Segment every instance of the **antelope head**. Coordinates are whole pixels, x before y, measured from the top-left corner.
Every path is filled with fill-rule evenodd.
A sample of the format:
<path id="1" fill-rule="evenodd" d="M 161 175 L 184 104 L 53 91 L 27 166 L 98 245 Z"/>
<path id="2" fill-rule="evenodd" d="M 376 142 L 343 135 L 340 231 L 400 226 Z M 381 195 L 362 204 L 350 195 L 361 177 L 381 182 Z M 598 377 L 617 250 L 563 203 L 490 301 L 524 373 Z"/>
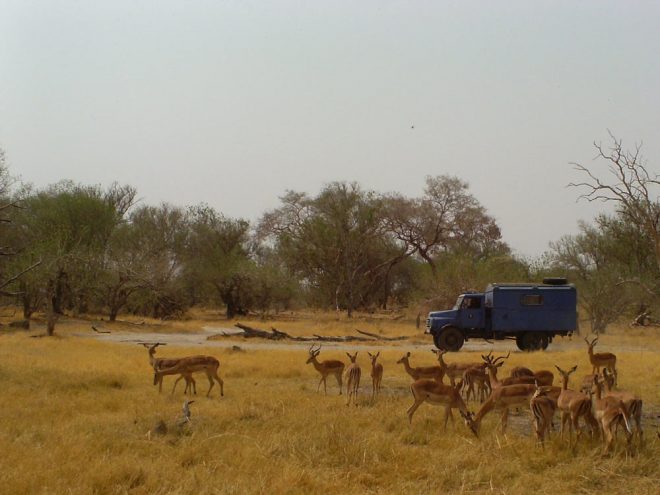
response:
<path id="1" fill-rule="evenodd" d="M 397 361 L 397 364 L 408 363 L 411 353 L 409 352 L 407 352 L 404 356 Z"/>
<path id="2" fill-rule="evenodd" d="M 466 426 L 471 430 L 474 435 L 478 437 L 479 425 L 474 419 L 474 413 L 469 411 L 465 412 L 459 410 L 460 413 L 464 420 Z"/>
<path id="3" fill-rule="evenodd" d="M 564 379 L 568 379 L 569 376 L 577 370 L 577 365 L 573 366 L 570 370 L 566 371 L 563 370 L 556 365 L 555 366 L 556 368 Z"/>
<path id="4" fill-rule="evenodd" d="M 490 351 L 488 355 L 481 355 L 482 359 L 487 367 L 494 370 L 504 365 L 504 360 L 508 359 L 510 355 L 510 351 L 506 356 L 501 356 L 494 358 L 492 356 L 492 351 Z"/>
<path id="5" fill-rule="evenodd" d="M 319 345 L 318 349 L 314 349 L 314 345 L 312 345 L 309 350 L 309 356 L 306 362 L 306 364 L 312 363 L 317 357 L 320 354 L 321 346 Z"/>
<path id="6" fill-rule="evenodd" d="M 348 352 L 346 353 L 349 358 L 352 364 L 356 362 L 357 354 L 358 354 L 357 350 L 354 354 L 354 355 L 349 354 Z"/>
<path id="7" fill-rule="evenodd" d="M 368 355 L 370 358 L 372 363 L 372 367 L 376 365 L 376 361 L 380 354 L 380 352 L 375 353 L 377 354 L 372 354 L 369 352 L 368 351 Z"/>

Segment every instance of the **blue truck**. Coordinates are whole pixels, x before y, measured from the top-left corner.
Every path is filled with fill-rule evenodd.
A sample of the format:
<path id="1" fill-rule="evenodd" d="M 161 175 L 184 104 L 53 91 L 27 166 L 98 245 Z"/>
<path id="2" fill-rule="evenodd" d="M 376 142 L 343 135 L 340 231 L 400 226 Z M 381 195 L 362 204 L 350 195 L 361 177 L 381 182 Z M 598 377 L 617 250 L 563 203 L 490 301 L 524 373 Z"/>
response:
<path id="1" fill-rule="evenodd" d="M 554 337 L 571 335 L 577 329 L 577 289 L 564 278 L 547 278 L 541 283 L 490 283 L 484 293 L 470 292 L 461 294 L 451 310 L 429 312 L 426 333 L 432 334 L 436 347 L 450 351 L 458 351 L 468 339 L 483 339 L 492 340 L 515 339 L 519 349 L 526 351 L 546 349 Z"/>

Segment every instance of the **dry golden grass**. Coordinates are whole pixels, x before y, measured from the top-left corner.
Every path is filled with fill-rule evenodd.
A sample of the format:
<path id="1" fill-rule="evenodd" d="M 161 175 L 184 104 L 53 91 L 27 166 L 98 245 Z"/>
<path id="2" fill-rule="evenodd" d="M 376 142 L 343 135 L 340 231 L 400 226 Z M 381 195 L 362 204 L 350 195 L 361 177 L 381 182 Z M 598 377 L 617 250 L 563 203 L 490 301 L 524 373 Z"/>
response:
<path id="1" fill-rule="evenodd" d="M 175 396 L 168 394 L 174 378 L 167 376 L 163 395 L 153 386 L 145 349 L 134 345 L 103 343 L 71 336 L 68 328 L 60 327 L 62 337 L 33 339 L 21 333 L 0 336 L 0 452 L 0 491 L 6 493 L 298 493 L 334 492 L 341 493 L 530 493 L 656 493 L 660 482 L 660 441 L 656 435 L 660 402 L 660 369 L 659 336 L 653 331 L 636 331 L 636 335 L 623 335 L 623 329 L 601 338 L 602 346 L 619 348 L 620 387 L 637 392 L 644 398 L 646 445 L 627 456 L 620 438 L 614 455 L 601 457 L 601 441 L 584 439 L 571 451 L 554 432 L 543 450 L 533 442 L 527 410 L 511 419 L 507 435 L 499 434 L 497 415 L 491 414 L 485 419 L 479 440 L 459 421 L 442 431 L 442 409 L 422 405 L 409 427 L 405 413 L 412 401 L 408 388 L 410 381 L 400 365 L 394 364 L 403 351 L 384 346 L 381 355 L 385 370 L 382 395 L 374 405 L 368 401 L 371 386 L 367 359 L 361 352 L 358 359 L 363 369 L 360 406 L 347 408 L 332 379 L 328 379 L 329 396 L 315 393 L 319 375 L 306 363 L 306 351 L 287 348 L 238 352 L 215 347 L 183 349 L 170 346 L 158 351 L 163 356 L 206 353 L 219 357 L 226 391 L 223 399 L 215 387 L 209 400 L 204 397 L 208 386 L 204 375 L 197 375 L 198 391 L 190 427 L 179 429 L 174 425 L 184 399 L 181 383 Z M 578 364 L 578 375 L 590 372 L 585 346 L 532 354 L 513 353 L 502 372 L 515 364 L 550 370 L 555 363 L 566 367 Z M 338 333 L 344 322 L 301 322 L 300 333 Z M 147 437 L 147 432 L 162 418 L 170 426 L 167 435 Z M 430 351 L 413 352 L 415 366 L 435 363 Z M 447 361 L 478 361 L 478 353 L 463 352 L 448 356 Z M 320 358 L 346 358 L 342 352 L 324 348 Z M 401 329 L 382 322 L 384 334 L 399 334 Z"/>

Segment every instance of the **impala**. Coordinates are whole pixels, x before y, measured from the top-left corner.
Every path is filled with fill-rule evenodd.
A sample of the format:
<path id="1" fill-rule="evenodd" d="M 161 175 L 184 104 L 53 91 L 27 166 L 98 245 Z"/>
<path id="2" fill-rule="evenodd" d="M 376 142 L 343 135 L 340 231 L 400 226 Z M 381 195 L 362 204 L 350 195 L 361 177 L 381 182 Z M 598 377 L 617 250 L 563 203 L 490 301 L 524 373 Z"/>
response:
<path id="1" fill-rule="evenodd" d="M 537 381 L 540 386 L 552 386 L 554 381 L 554 375 L 551 371 L 547 370 L 540 370 L 535 372 L 525 367 L 514 367 L 510 373 L 510 377 L 516 378 L 523 377 L 532 377 Z"/>
<path id="2" fill-rule="evenodd" d="M 504 360 L 508 359 L 510 352 L 505 356 L 500 356 L 493 359 L 492 352 L 487 355 L 483 355 L 481 356 L 487 368 L 491 390 L 495 389 L 497 387 L 521 384 L 533 385 L 536 381 L 533 376 L 508 377 L 500 381 L 497 376 L 497 370 L 504 364 Z M 552 387 L 552 394 L 559 395 L 559 387 Z"/>
<path id="3" fill-rule="evenodd" d="M 357 406 L 357 398 L 361 373 L 361 369 L 356 360 L 358 352 L 353 355 L 346 353 L 350 360 L 350 363 L 346 371 L 347 379 L 347 394 L 348 398 L 346 406 L 350 405 L 352 399 L 355 406 Z"/>
<path id="4" fill-rule="evenodd" d="M 441 383 L 444 376 L 444 370 L 439 366 L 418 367 L 414 368 L 410 366 L 409 359 L 411 357 L 411 353 L 407 352 L 402 358 L 397 361 L 397 364 L 403 364 L 405 370 L 415 381 L 423 378 L 434 379 Z"/>
<path id="5" fill-rule="evenodd" d="M 161 345 L 167 345 L 159 342 L 152 345 L 145 343 L 141 343 L 148 351 L 150 364 L 155 371 L 166 368 L 169 368 L 177 364 L 180 358 L 156 358 L 155 356 L 156 348 Z M 184 378 L 186 382 L 186 386 L 184 390 L 185 395 L 189 389 L 196 395 L 196 383 L 191 373 L 184 373 L 186 372 L 180 374 L 180 375 L 175 382 L 171 393 L 173 394 L 179 381 Z M 159 392 L 162 392 L 162 376 L 159 380 Z"/>
<path id="6" fill-rule="evenodd" d="M 580 391 L 590 396 L 594 396 L 596 380 L 599 380 L 601 377 L 597 374 L 590 374 L 583 377 L 582 385 Z M 610 389 L 614 386 L 613 376 L 606 374 L 606 379 Z M 602 372 L 607 373 L 606 368 Z"/>
<path id="7" fill-rule="evenodd" d="M 546 387 L 541 387 L 538 382 L 535 384 L 536 389 L 530 401 L 530 408 L 533 418 L 534 431 L 538 441 L 544 446 L 545 434 L 551 425 L 557 406 L 556 400 L 548 395 L 548 391 Z"/>
<path id="8" fill-rule="evenodd" d="M 526 367 L 518 366 L 511 369 L 510 376 L 514 377 L 525 376 L 533 376 L 534 372 L 530 369 Z"/>
<path id="9" fill-rule="evenodd" d="M 206 396 L 208 397 L 214 385 L 214 380 L 217 381 L 220 387 L 221 396 L 225 396 L 223 388 L 224 384 L 223 380 L 219 377 L 218 372 L 220 363 L 215 357 L 209 356 L 199 355 L 182 358 L 172 367 L 155 370 L 154 377 L 154 386 L 164 375 L 177 374 L 191 374 L 195 372 L 204 372 L 207 376 L 210 386 Z"/>
<path id="10" fill-rule="evenodd" d="M 368 352 L 368 354 L 371 360 L 371 366 L 372 388 L 372 400 L 378 395 L 380 391 L 383 372 L 383 368 L 382 364 L 376 362 L 381 352 L 378 352 L 373 355 Z"/>
<path id="11" fill-rule="evenodd" d="M 474 434 L 478 436 L 481 422 L 487 414 L 496 409 L 502 410 L 501 424 L 503 433 L 506 429 L 509 410 L 512 407 L 527 406 L 530 399 L 536 391 L 536 386 L 528 384 L 518 384 L 516 385 L 500 386 L 492 389 L 491 394 L 481 407 L 475 416 L 471 413 L 461 413 L 466 422 L 466 425 L 471 428 Z"/>
<path id="12" fill-rule="evenodd" d="M 497 369 L 503 365 L 503 361 L 509 355 L 492 358 L 491 353 L 481 356 L 486 365 L 490 380 L 491 389 L 491 393 L 487 400 L 483 403 L 477 414 L 473 417 L 471 412 L 466 415 L 462 414 L 467 423 L 470 419 L 472 422 L 471 429 L 477 436 L 482 419 L 489 413 L 496 409 L 502 410 L 501 424 L 503 433 L 506 429 L 508 419 L 509 409 L 512 407 L 527 406 L 532 395 L 536 392 L 537 388 L 535 384 L 522 383 L 505 385 L 503 381 L 499 381 L 496 375 Z M 545 387 L 547 395 L 551 397 L 559 393 L 558 387 Z"/>
<path id="13" fill-rule="evenodd" d="M 408 409 L 407 413 L 410 424 L 416 410 L 422 403 L 427 402 L 430 404 L 444 406 L 445 410 L 444 421 L 444 429 L 446 430 L 448 419 L 451 417 L 453 424 L 454 420 L 451 414 L 451 409 L 459 409 L 460 413 L 465 419 L 466 424 L 474 431 L 473 426 L 473 422 L 461 395 L 460 390 L 463 384 L 460 382 L 453 386 L 444 384 L 432 379 L 420 379 L 415 381 L 411 385 L 411 390 L 414 400 L 413 405 Z"/>
<path id="14" fill-rule="evenodd" d="M 579 418 L 583 417 L 586 423 L 590 425 L 593 437 L 594 432 L 598 429 L 598 425 L 592 413 L 592 405 L 591 400 L 586 394 L 568 389 L 569 376 L 576 371 L 577 366 L 575 366 L 568 371 L 563 370 L 557 366 L 555 366 L 563 378 L 562 389 L 557 401 L 557 405 L 561 412 L 561 421 L 560 436 L 563 440 L 563 435 L 566 422 L 570 420 L 569 427 L 569 445 L 572 445 L 572 435 L 574 427 L 577 433 L 577 439 L 579 439 L 581 432 L 579 425 Z"/>
<path id="15" fill-rule="evenodd" d="M 592 371 L 593 374 L 598 374 L 601 367 L 607 368 L 609 372 L 613 375 L 615 385 L 617 382 L 617 377 L 616 363 L 617 359 L 615 354 L 607 352 L 605 353 L 594 353 L 593 350 L 598 341 L 598 336 L 590 342 L 585 336 L 585 341 L 588 345 L 588 353 L 590 362 L 593 368 Z"/>
<path id="16" fill-rule="evenodd" d="M 602 390 L 603 384 L 597 376 L 594 381 L 595 393 L 596 397 L 594 403 L 595 416 L 601 428 L 603 435 L 603 454 L 609 452 L 614 441 L 614 426 L 624 422 L 628 446 L 632 439 L 632 432 L 629 419 L 629 411 L 621 399 L 611 396 L 602 397 Z"/>
<path id="17" fill-rule="evenodd" d="M 462 379 L 465 371 L 471 368 L 479 368 L 483 370 L 484 364 L 479 362 L 475 363 L 452 363 L 448 365 L 444 360 L 444 355 L 449 351 L 445 350 L 437 350 L 433 349 L 432 352 L 434 352 L 437 356 L 440 366 L 448 377 L 452 386 L 455 384 L 457 379 Z"/>
<path id="18" fill-rule="evenodd" d="M 485 401 L 491 390 L 487 372 L 481 367 L 468 368 L 464 373 L 463 378 L 464 387 L 466 391 L 465 401 L 469 401 L 472 396 L 474 400 L 478 400 L 482 403 Z"/>
<path id="19" fill-rule="evenodd" d="M 641 444 L 643 440 L 643 432 L 641 424 L 643 402 L 641 398 L 630 392 L 622 391 L 616 391 L 612 390 L 613 377 L 607 373 L 607 369 L 603 369 L 604 379 L 604 383 L 607 391 L 605 395 L 622 400 L 635 424 L 635 432 L 638 438 L 639 443 Z"/>
<path id="20" fill-rule="evenodd" d="M 313 344 L 309 350 L 309 357 L 306 362 L 306 364 L 313 364 L 314 368 L 321 374 L 321 380 L 320 380 L 317 388 L 317 392 L 319 391 L 321 383 L 323 383 L 326 396 L 327 394 L 327 385 L 326 380 L 328 375 L 334 375 L 337 381 L 339 388 L 339 395 L 342 395 L 342 376 L 345 365 L 342 361 L 336 360 L 327 360 L 319 362 L 317 358 L 320 353 L 321 348 L 320 344 L 318 349 L 314 349 Z"/>

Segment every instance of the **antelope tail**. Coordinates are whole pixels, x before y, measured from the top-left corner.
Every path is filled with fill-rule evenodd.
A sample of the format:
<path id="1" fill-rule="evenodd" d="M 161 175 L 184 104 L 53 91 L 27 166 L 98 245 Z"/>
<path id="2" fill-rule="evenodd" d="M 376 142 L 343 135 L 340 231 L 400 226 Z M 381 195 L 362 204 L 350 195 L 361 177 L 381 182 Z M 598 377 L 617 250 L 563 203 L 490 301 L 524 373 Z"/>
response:
<path id="1" fill-rule="evenodd" d="M 632 430 L 631 426 L 629 422 L 629 414 L 623 402 L 620 402 L 619 406 L 620 412 L 623 418 L 626 429 L 629 434 L 632 434 Z"/>

